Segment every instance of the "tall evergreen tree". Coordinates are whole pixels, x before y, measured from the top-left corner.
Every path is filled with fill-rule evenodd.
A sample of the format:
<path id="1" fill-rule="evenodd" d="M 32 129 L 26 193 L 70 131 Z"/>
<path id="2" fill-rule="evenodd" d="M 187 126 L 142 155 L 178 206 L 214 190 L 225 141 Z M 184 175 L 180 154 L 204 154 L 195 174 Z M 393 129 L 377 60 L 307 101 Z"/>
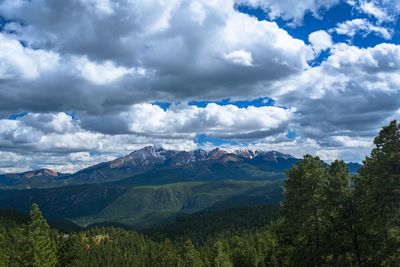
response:
<path id="1" fill-rule="evenodd" d="M 152 265 L 156 265 L 161 267 L 178 266 L 178 264 L 180 260 L 179 256 L 175 248 L 169 238 L 161 243 L 160 248 L 158 252 L 158 254 L 156 258 L 157 262 L 156 262 Z"/>
<path id="2" fill-rule="evenodd" d="M 25 266 L 38 267 L 51 267 L 56 266 L 57 262 L 57 256 L 55 243 L 52 238 L 50 228 L 46 221 L 42 215 L 38 205 L 34 203 L 32 206 L 30 213 L 30 220 L 26 228 L 26 235 L 24 256 L 23 263 Z"/>
<path id="3" fill-rule="evenodd" d="M 182 258 L 183 264 L 184 267 L 201 267 L 202 265 L 202 260 L 199 253 L 193 245 L 191 241 L 189 240 L 187 240 L 184 244 L 183 246 L 181 258 Z"/>
<path id="4" fill-rule="evenodd" d="M 392 121 L 389 125 L 384 127 L 374 141 L 375 147 L 372 151 L 370 156 L 364 160 L 364 166 L 359 170 L 360 174 L 356 181 L 356 193 L 360 210 L 360 225 L 363 235 L 362 245 L 365 257 L 365 264 L 376 265 L 380 265 L 389 258 L 396 258 L 394 254 L 399 253 L 400 249 L 399 237 L 400 215 L 400 126 L 396 121 Z M 395 263 L 400 265 L 400 262 Z"/>
<path id="5" fill-rule="evenodd" d="M 232 267 L 233 265 L 228 254 L 225 252 L 225 248 L 224 243 L 220 240 L 218 240 L 214 245 L 214 256 L 213 266 L 218 267 Z"/>
<path id="6" fill-rule="evenodd" d="M 328 178 L 325 187 L 325 197 L 323 213 L 324 219 L 326 223 L 325 239 L 324 244 L 328 263 L 334 266 L 351 266 L 358 262 L 360 251 L 358 244 L 358 234 L 356 230 L 355 223 L 354 205 L 353 201 L 352 178 L 349 174 L 346 164 L 342 161 L 336 160 L 330 165 Z"/>
<path id="7" fill-rule="evenodd" d="M 59 249 L 60 256 L 59 260 L 58 265 L 63 267 L 84 266 L 85 264 L 85 256 L 84 245 L 81 235 L 77 234 L 70 235 L 66 238 L 62 236 L 60 241 L 61 245 Z"/>
<path id="8" fill-rule="evenodd" d="M 241 238 L 237 236 L 235 237 L 234 237 L 232 241 L 231 254 L 231 258 L 234 266 L 241 266 L 254 267 L 258 266 L 259 260 L 257 256 L 257 252 L 255 248 L 247 243 Z"/>
<path id="9" fill-rule="evenodd" d="M 298 165 L 291 168 L 287 173 L 288 178 L 285 181 L 285 185 L 284 200 L 282 208 L 282 215 L 281 226 L 278 233 L 281 247 L 285 249 L 284 253 L 288 258 L 288 265 L 311 266 L 319 266 L 323 264 L 325 259 L 324 254 L 324 234 L 326 223 L 323 216 L 324 202 L 326 197 L 324 189 L 329 175 L 325 164 L 318 157 L 314 157 L 310 155 L 305 155 Z"/>

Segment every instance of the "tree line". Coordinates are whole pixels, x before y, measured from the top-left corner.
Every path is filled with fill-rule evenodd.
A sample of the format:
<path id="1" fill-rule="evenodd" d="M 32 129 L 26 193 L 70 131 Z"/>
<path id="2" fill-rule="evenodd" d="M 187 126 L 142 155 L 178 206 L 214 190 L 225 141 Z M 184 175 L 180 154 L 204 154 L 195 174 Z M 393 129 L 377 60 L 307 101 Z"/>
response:
<path id="1" fill-rule="evenodd" d="M 239 266 L 400 266 L 400 126 L 395 120 L 384 127 L 374 141 L 375 146 L 370 155 L 364 161 L 358 175 L 353 176 L 348 173 L 345 162 L 337 160 L 328 165 L 315 156 L 307 155 L 295 166 L 288 170 L 284 188 L 284 199 L 280 207 L 278 219 L 262 228 L 251 228 L 246 232 L 225 234 L 197 243 L 190 239 L 184 240 L 154 240 L 147 236 L 133 231 L 115 228 L 98 228 L 67 234 L 51 229 L 41 214 L 38 206 L 33 204 L 29 221 L 21 225 L 9 220 L 0 221 L 0 266 L 171 266 L 214 266 L 218 267 Z"/>

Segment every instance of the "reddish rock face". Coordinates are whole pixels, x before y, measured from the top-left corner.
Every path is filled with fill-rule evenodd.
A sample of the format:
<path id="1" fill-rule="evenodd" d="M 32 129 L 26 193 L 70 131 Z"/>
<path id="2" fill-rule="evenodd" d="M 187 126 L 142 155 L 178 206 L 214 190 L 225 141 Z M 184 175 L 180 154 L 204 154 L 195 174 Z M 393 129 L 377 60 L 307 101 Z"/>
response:
<path id="1" fill-rule="evenodd" d="M 211 151 L 210 152 L 208 158 L 209 159 L 218 159 L 222 157 L 224 155 L 228 153 L 228 152 L 224 150 L 219 148 L 216 148 Z"/>
<path id="2" fill-rule="evenodd" d="M 56 171 L 49 169 L 38 169 L 40 170 L 36 170 L 23 173 L 23 176 L 29 179 L 40 176 L 43 177 L 54 177 L 58 176 L 58 173 Z"/>

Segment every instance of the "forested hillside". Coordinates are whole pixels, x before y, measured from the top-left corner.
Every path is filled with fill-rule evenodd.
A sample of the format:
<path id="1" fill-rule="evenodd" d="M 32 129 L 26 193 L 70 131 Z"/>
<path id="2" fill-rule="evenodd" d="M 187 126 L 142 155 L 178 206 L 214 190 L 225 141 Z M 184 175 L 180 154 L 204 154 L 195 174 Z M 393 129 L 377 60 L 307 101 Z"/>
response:
<path id="1" fill-rule="evenodd" d="M 400 125 L 395 121 L 384 127 L 374 141 L 375 147 L 356 176 L 350 175 L 343 161 L 336 161 L 328 166 L 317 157 L 306 155 L 299 163 L 288 171 L 285 183 L 284 198 L 278 212 L 270 206 L 249 209 L 246 213 L 245 208 L 217 213 L 201 213 L 184 218 L 180 218 L 162 228 L 155 228 L 141 234 L 133 231 L 113 228 L 96 228 L 65 234 L 49 226 L 41 214 L 39 208 L 35 203 L 31 208 L 29 220 L 4 215 L 0 222 L 0 266 L 240 266 L 400 266 Z M 181 233 L 177 231 L 178 226 L 184 228 L 187 232 Z M 263 220 L 264 227 L 260 226 L 258 219 Z M 227 226 L 225 231 L 221 229 L 221 224 Z M 255 219 L 243 220 L 243 216 Z M 244 229 L 236 226 L 244 224 Z M 205 226 L 213 222 L 212 227 Z M 198 236 L 205 235 L 204 239 Z M 260 216 L 264 212 L 266 216 Z"/>
<path id="2" fill-rule="evenodd" d="M 179 215 L 193 213 L 208 209 L 226 209 L 241 206 L 250 206 L 277 203 L 282 199 L 281 188 L 283 182 L 255 181 L 236 181 L 227 180 L 211 182 L 186 182 L 163 185 L 133 186 L 124 186 L 112 184 L 101 184 L 81 185 L 47 189 L 18 190 L 4 191 L 0 193 L 0 208 L 14 209 L 25 212 L 29 211 L 32 203 L 38 203 L 45 217 L 52 220 L 69 219 L 84 226 L 95 223 L 109 222 L 126 224 L 138 228 L 146 227 L 168 221 Z"/>

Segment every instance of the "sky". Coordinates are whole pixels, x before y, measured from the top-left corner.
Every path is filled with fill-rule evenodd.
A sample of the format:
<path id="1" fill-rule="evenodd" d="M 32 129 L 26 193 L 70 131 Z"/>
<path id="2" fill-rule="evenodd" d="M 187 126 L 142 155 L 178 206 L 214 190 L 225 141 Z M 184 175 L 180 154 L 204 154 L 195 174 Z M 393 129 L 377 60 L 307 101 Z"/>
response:
<path id="1" fill-rule="evenodd" d="M 339 158 L 349 162 L 361 162 L 370 152 L 379 129 L 393 119 L 400 119 L 400 41 L 399 28 L 400 0 L 178 0 L 73 0 L 69 1 L 39 0 L 0 0 L 0 172 L 16 172 L 46 167 L 64 172 L 72 172 L 99 162 L 109 160 L 148 145 L 161 145 L 165 148 L 184 150 L 219 147 L 276 150 L 299 157 L 307 153 L 317 155 L 327 162 Z"/>

